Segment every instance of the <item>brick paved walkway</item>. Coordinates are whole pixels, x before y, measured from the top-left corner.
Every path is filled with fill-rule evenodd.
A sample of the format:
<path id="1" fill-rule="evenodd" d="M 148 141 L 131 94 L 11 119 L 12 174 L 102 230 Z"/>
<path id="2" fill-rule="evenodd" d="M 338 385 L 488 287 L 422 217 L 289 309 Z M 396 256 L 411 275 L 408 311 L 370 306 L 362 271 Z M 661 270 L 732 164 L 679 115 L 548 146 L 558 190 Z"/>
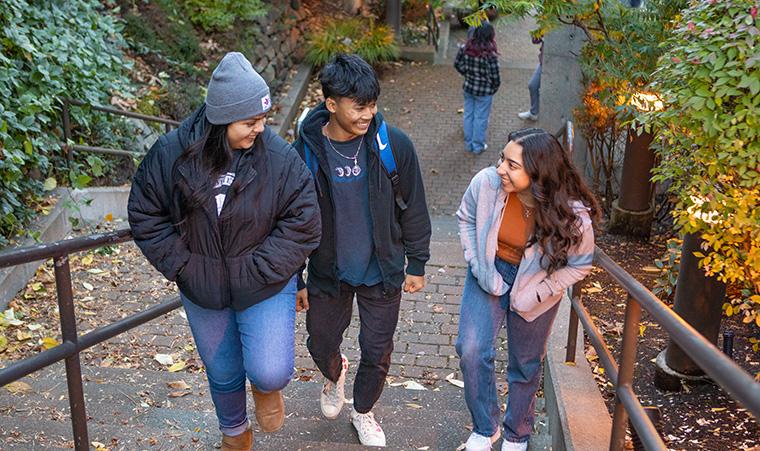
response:
<path id="1" fill-rule="evenodd" d="M 381 74 L 381 96 L 379 105 L 388 122 L 405 130 L 414 143 L 421 162 L 428 200 L 434 225 L 432 256 L 427 269 L 428 284 L 422 292 L 403 296 L 390 375 L 432 382 L 454 372 L 459 377 L 459 363 L 454 347 L 457 330 L 462 287 L 466 273 L 453 215 L 472 176 L 497 159 L 497 150 L 504 146 L 509 131 L 526 126 L 515 114 L 530 105 L 527 84 L 537 61 L 538 47 L 531 44 L 528 32 L 533 25 L 530 21 L 514 22 L 500 20 L 495 23 L 502 70 L 502 85 L 494 99 L 489 132 L 489 150 L 478 156 L 464 151 L 462 129 L 462 77 L 452 68 L 457 42 L 464 39 L 465 31 L 453 27 L 450 40 L 449 59 L 446 65 L 406 64 L 392 66 Z M 303 316 L 300 316 L 297 333 L 296 366 L 305 369 L 316 369 L 305 346 L 306 335 Z M 343 348 L 350 361 L 357 362 L 359 354 L 358 339 L 359 318 L 355 311 Z M 504 372 L 506 355 L 503 336 L 499 341 L 497 372 Z"/>

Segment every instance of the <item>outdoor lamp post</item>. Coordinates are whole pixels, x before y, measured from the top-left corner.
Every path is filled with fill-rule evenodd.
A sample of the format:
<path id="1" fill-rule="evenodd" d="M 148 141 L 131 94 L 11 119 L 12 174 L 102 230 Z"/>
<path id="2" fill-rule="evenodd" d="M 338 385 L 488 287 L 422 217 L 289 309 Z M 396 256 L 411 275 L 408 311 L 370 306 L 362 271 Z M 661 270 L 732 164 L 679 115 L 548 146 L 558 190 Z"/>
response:
<path id="1" fill-rule="evenodd" d="M 651 224 L 654 214 L 654 205 L 652 201 L 653 185 L 650 181 L 651 173 L 655 160 L 655 153 L 650 147 L 653 137 L 650 133 L 643 131 L 637 131 L 633 125 L 628 131 L 626 142 L 620 192 L 620 197 L 613 202 L 611 216 L 609 224 L 609 231 L 614 234 L 648 237 L 651 229 Z M 631 99 L 631 104 L 641 111 L 654 111 L 662 109 L 663 105 L 656 95 L 647 93 L 635 93 Z"/>
<path id="2" fill-rule="evenodd" d="M 681 258 L 675 292 L 674 311 L 712 343 L 717 344 L 726 289 L 726 285 L 718 280 L 715 276 L 708 277 L 698 265 L 699 258 L 693 254 L 697 252 L 706 252 L 701 248 L 702 240 L 698 234 L 685 234 L 683 241 Z M 681 391 L 681 381 L 697 382 L 707 378 L 699 367 L 671 338 L 666 349 L 661 352 L 656 359 L 656 365 L 654 379 L 655 386 L 665 391 Z M 712 219 L 718 215 L 707 215 Z"/>

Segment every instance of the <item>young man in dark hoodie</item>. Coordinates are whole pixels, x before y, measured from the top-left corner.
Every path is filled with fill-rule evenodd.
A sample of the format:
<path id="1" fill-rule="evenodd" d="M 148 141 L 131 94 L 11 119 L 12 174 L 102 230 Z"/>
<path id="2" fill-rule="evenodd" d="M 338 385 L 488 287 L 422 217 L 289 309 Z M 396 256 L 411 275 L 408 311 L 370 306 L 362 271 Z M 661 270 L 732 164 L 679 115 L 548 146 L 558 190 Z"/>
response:
<path id="1" fill-rule="evenodd" d="M 350 416 L 362 445 L 385 446 L 385 435 L 371 411 L 381 394 L 389 367 L 402 290 L 413 294 L 424 287 L 424 266 L 428 259 L 431 228 L 419 165 L 413 144 L 401 130 L 387 126 L 389 143 L 377 132 L 383 121 L 376 104 L 380 91 L 379 82 L 372 67 L 357 55 L 339 55 L 321 70 L 320 79 L 325 100 L 306 116 L 298 141 L 294 145 L 314 173 L 322 216 L 322 239 L 320 245 L 309 257 L 307 285 L 300 281 L 297 297 L 298 307 L 307 310 L 308 349 L 325 379 L 320 401 L 322 413 L 331 420 L 338 416 L 344 403 L 344 386 L 348 363 L 340 348 L 344 333 L 350 322 L 354 297 L 356 296 L 361 322 L 359 338 L 361 357 L 353 388 L 354 406 Z M 398 182 L 395 186 L 379 153 L 390 145 L 397 168 Z"/>

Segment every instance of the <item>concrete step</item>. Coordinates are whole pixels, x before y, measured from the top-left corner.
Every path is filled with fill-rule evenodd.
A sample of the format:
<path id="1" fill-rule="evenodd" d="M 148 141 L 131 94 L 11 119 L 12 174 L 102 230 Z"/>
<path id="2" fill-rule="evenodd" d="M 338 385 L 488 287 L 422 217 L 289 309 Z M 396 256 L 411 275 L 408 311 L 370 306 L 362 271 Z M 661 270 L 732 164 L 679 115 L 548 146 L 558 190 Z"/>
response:
<path id="1" fill-rule="evenodd" d="M 129 369 L 84 367 L 83 371 L 89 438 L 115 449 L 210 449 L 219 444 L 219 431 L 203 374 L 161 372 Z M 417 391 L 387 386 L 374 412 L 386 431 L 389 449 L 457 449 L 469 435 L 470 416 L 465 407 L 462 389 L 450 385 L 433 390 Z M 13 394 L 6 390 L 0 390 L 0 436 L 3 440 L 1 449 L 64 449 L 70 446 L 72 436 L 63 364 L 58 364 L 23 380 L 32 389 L 22 394 Z M 284 428 L 273 434 L 260 433 L 254 421 L 256 449 L 268 450 L 299 449 L 359 449 L 357 436 L 348 419 L 349 405 L 337 420 L 322 419 L 318 402 L 321 381 L 293 381 L 285 390 L 287 417 Z M 548 430 L 540 401 L 536 434 L 532 440 L 531 449 L 546 449 Z M 171 393 L 178 391 L 167 384 L 181 380 L 190 387 L 186 396 L 172 398 Z M 347 386 L 347 396 L 351 396 L 351 388 Z"/>

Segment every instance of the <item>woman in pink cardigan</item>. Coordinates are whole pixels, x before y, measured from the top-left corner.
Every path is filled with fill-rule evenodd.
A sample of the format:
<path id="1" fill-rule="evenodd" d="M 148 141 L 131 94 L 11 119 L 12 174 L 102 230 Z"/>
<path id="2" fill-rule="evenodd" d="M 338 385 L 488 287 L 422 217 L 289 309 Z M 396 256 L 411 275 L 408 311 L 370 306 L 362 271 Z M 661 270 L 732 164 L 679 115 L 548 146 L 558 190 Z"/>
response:
<path id="1" fill-rule="evenodd" d="M 459 333 L 456 345 L 465 384 L 465 399 L 473 420 L 473 431 L 466 443 L 467 451 L 489 450 L 502 434 L 499 425 L 500 412 L 494 374 L 495 340 L 502 325 L 506 322 L 508 346 L 508 401 L 506 414 L 503 420 L 504 436 L 501 451 L 526 450 L 534 422 L 534 406 L 548 336 L 564 290 L 583 278 L 591 271 L 594 249 L 593 225 L 599 215 L 598 203 L 573 166 L 556 138 L 542 129 L 532 128 L 511 133 L 497 165 L 480 171 L 471 181 L 457 213 L 464 255 L 469 267 L 462 298 Z"/>

